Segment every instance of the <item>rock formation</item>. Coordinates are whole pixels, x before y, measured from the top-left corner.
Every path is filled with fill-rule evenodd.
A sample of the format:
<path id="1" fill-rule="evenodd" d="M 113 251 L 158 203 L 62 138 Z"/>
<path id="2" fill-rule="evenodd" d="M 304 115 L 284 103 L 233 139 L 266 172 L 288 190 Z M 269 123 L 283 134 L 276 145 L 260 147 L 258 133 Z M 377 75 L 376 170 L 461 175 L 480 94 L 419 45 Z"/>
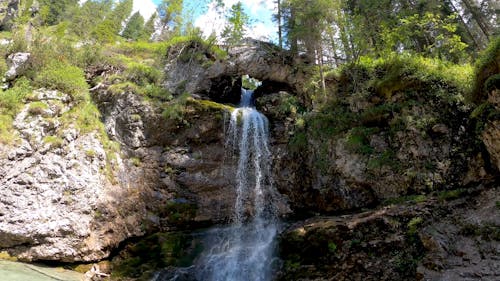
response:
<path id="1" fill-rule="evenodd" d="M 226 57 L 217 57 L 204 45 L 195 41 L 169 47 L 163 85 L 175 98 L 168 102 L 148 100 L 128 87 L 116 93 L 107 79 L 92 89 L 92 100 L 82 103 L 89 111 L 72 114 L 78 107 L 66 93 L 41 89 L 34 91 L 14 121 L 15 142 L 0 145 L 0 248 L 24 260 L 93 262 L 112 257 L 126 265 L 131 255 L 144 252 L 144 243 L 156 243 L 156 249 L 179 247 L 175 255 L 196 253 L 196 243 L 184 238 L 187 232 L 229 221 L 233 212 L 235 163 L 225 149 L 225 131 L 231 106 L 240 101 L 241 75 L 247 74 L 264 82 L 256 91 L 256 107 L 269 118 L 274 184 L 281 194 L 280 214 L 293 219 L 314 218 L 294 222 L 282 235 L 280 248 L 283 264 L 279 280 L 407 280 L 416 277 L 433 280 L 448 278 L 473 278 L 476 273 L 486 280 L 497 278 L 494 262 L 499 253 L 489 249 L 498 247 L 498 194 L 496 187 L 500 165 L 499 120 L 488 120 L 481 134 L 485 149 L 477 145 L 478 137 L 470 117 L 472 109 L 454 97 L 435 94 L 429 85 L 420 81 L 390 95 L 380 95 L 381 89 L 370 89 L 370 93 L 352 94 L 346 89 L 353 84 L 351 76 L 327 81 L 336 91 L 331 107 L 318 108 L 305 114 L 302 94 L 306 74 L 294 67 L 292 59 L 268 44 L 247 39 L 246 44 L 229 49 Z M 97 127 L 86 131 L 87 119 L 99 120 Z M 454 240 L 463 242 L 463 249 L 451 248 Z M 489 102 L 498 108 L 496 91 Z M 124 249 L 114 257 L 109 256 L 117 248 Z"/>

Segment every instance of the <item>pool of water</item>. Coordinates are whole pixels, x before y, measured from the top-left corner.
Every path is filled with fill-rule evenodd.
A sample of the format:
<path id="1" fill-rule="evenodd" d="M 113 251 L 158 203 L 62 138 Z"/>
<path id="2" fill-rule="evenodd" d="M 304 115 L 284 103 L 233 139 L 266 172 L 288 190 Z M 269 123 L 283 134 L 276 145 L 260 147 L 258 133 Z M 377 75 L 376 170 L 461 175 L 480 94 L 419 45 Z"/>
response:
<path id="1" fill-rule="evenodd" d="M 60 268 L 55 268 L 25 263 L 15 262 L 0 260 L 0 279 L 7 281 L 74 281 L 78 281 L 82 280 L 83 276 L 82 274 L 73 271 L 67 270 Z"/>

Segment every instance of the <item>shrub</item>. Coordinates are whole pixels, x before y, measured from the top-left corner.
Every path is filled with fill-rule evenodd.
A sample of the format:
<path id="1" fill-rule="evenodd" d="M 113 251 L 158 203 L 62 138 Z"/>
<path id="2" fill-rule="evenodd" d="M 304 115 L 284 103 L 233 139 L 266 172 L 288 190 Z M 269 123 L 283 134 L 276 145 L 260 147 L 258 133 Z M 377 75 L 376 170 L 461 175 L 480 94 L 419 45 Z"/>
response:
<path id="1" fill-rule="evenodd" d="M 13 87 L 7 90 L 0 93 L 0 113 L 7 114 L 14 116 L 17 112 L 23 105 L 25 99 L 28 94 L 32 92 L 32 87 L 31 89 L 30 82 L 25 78 L 20 78 L 15 82 Z"/>
<path id="2" fill-rule="evenodd" d="M 161 72 L 157 69 L 153 67 L 143 64 L 134 62 L 129 64 L 126 70 L 126 77 L 133 82 L 140 86 L 144 86 L 148 84 L 155 84 L 161 77 Z"/>
<path id="3" fill-rule="evenodd" d="M 487 98 L 487 92 L 485 86 L 486 82 L 490 76 L 500 73 L 500 36 L 492 40 L 484 52 L 480 56 L 475 65 L 475 77 L 473 89 L 469 97 L 469 100 L 477 104 L 479 104 Z"/>
<path id="4" fill-rule="evenodd" d="M 79 68 L 60 61 L 53 61 L 48 64 L 46 68 L 42 69 L 36 76 L 35 83 L 38 87 L 43 87 L 55 90 L 59 90 L 70 95 L 75 101 L 83 100 L 88 92 L 88 87 L 83 70 Z"/>

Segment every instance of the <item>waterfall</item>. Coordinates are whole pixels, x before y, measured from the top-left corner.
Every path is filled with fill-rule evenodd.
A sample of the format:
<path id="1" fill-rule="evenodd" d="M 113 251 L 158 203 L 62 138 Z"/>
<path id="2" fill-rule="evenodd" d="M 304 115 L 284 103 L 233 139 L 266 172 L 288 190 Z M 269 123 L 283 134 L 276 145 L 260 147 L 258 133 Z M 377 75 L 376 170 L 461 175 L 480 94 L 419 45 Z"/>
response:
<path id="1" fill-rule="evenodd" d="M 252 106 L 252 91 L 242 89 L 241 106 L 232 112 L 227 137 L 227 147 L 237 158 L 236 183 L 236 198 L 231 226 L 210 230 L 206 243 L 206 249 L 197 263 L 196 280 L 221 281 L 264 281 L 272 279 L 275 242 L 275 238 L 279 227 L 275 206 L 276 191 L 273 189 L 270 168 L 270 152 L 268 142 L 268 119 Z"/>

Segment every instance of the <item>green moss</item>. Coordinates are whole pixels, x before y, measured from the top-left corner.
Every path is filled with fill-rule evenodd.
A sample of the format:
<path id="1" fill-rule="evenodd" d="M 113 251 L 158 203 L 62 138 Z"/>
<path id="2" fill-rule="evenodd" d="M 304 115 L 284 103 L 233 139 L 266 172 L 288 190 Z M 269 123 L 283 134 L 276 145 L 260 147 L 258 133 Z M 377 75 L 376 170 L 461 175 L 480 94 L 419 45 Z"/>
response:
<path id="1" fill-rule="evenodd" d="M 185 202 L 170 202 L 161 210 L 160 215 L 164 217 L 168 218 L 168 222 L 174 225 L 181 225 L 194 219 L 197 210 L 196 205 L 191 203 Z"/>
<path id="2" fill-rule="evenodd" d="M 233 107 L 219 103 L 208 100 L 201 100 L 189 98 L 186 100 L 188 105 L 193 105 L 196 109 L 201 110 L 207 112 L 230 112 L 234 110 L 234 107 Z"/>
<path id="3" fill-rule="evenodd" d="M 145 85 L 158 83 L 158 82 L 161 77 L 161 71 L 155 67 L 149 66 L 142 63 L 132 62 L 127 65 L 125 72 L 125 77 L 130 81 L 140 86 L 145 86 Z"/>
<path id="4" fill-rule="evenodd" d="M 14 132 L 13 121 L 15 117 L 24 105 L 26 98 L 32 91 L 29 80 L 23 77 L 14 82 L 13 87 L 5 91 L 0 91 L 0 142 L 5 144 L 9 144 L 13 142 L 16 138 L 16 134 Z"/>
<path id="5" fill-rule="evenodd" d="M 4 251 L 0 251 L 0 260 L 14 261 L 14 262 L 18 260 L 16 257 L 11 256 L 8 252 Z"/>
<path id="6" fill-rule="evenodd" d="M 29 114 L 34 115 L 41 115 L 49 108 L 47 104 L 43 102 L 39 101 L 35 102 L 33 102 L 29 104 L 28 111 Z"/>
<path id="7" fill-rule="evenodd" d="M 383 166 L 387 166 L 394 170 L 401 168 L 402 163 L 400 163 L 396 156 L 394 151 L 393 151 L 389 149 L 387 150 L 386 150 L 381 153 L 373 153 L 372 157 L 369 160 L 367 164 L 367 168 L 371 170 L 377 169 L 383 167 Z"/>
<path id="8" fill-rule="evenodd" d="M 438 193 L 438 199 L 442 201 L 447 201 L 457 199 L 467 192 L 467 190 L 465 189 L 456 189 L 454 190 L 450 190 L 442 191 Z"/>
<path id="9" fill-rule="evenodd" d="M 140 166 L 142 161 L 141 160 L 141 159 L 137 157 L 134 157 L 130 158 L 131 163 L 135 166 L 138 167 Z"/>
<path id="10" fill-rule="evenodd" d="M 189 235 L 179 232 L 172 232 L 168 233 L 159 233 L 143 238 L 137 243 L 127 246 L 125 252 L 121 254 L 121 258 L 112 261 L 112 278 L 128 277 L 137 280 L 149 280 L 155 271 L 171 266 L 179 266 L 183 267 L 190 266 L 196 256 L 198 256 L 202 249 L 201 243 L 195 240 Z"/>
<path id="11" fill-rule="evenodd" d="M 469 96 L 469 100 L 477 104 L 484 102 L 487 98 L 488 90 L 491 89 L 491 85 L 488 87 L 486 82 L 491 77 L 500 73 L 500 35 L 491 40 L 488 46 L 480 55 L 478 59 L 475 64 L 474 87 Z"/>
<path id="12" fill-rule="evenodd" d="M 407 233 L 409 236 L 413 236 L 417 234 L 418 228 L 422 225 L 423 221 L 424 220 L 420 217 L 414 217 L 408 222 L 407 227 Z"/>
<path id="13" fill-rule="evenodd" d="M 328 245 L 328 249 L 330 253 L 335 253 L 337 249 L 337 245 L 333 242 L 329 242 Z"/>
<path id="14" fill-rule="evenodd" d="M 13 123 L 13 117 L 10 115 L 6 115 L 0 114 L 0 143 L 5 144 L 9 144 L 13 143 L 14 140 L 17 139 L 14 130 L 12 123 Z"/>
<path id="15" fill-rule="evenodd" d="M 94 158 L 96 155 L 96 151 L 92 149 L 88 149 L 84 151 L 86 152 L 85 153 L 86 157 L 90 158 Z"/>
<path id="16" fill-rule="evenodd" d="M 373 134 L 378 132 L 378 128 L 355 127 L 348 132 L 346 136 L 346 146 L 348 149 L 357 153 L 367 155 L 372 153 L 373 149 L 369 143 L 369 136 Z"/>
<path id="17" fill-rule="evenodd" d="M 108 91 L 113 94 L 115 95 L 120 94 L 126 92 L 140 93 L 142 92 L 140 87 L 136 84 L 132 82 L 128 81 L 125 82 L 114 84 L 108 87 Z"/>

